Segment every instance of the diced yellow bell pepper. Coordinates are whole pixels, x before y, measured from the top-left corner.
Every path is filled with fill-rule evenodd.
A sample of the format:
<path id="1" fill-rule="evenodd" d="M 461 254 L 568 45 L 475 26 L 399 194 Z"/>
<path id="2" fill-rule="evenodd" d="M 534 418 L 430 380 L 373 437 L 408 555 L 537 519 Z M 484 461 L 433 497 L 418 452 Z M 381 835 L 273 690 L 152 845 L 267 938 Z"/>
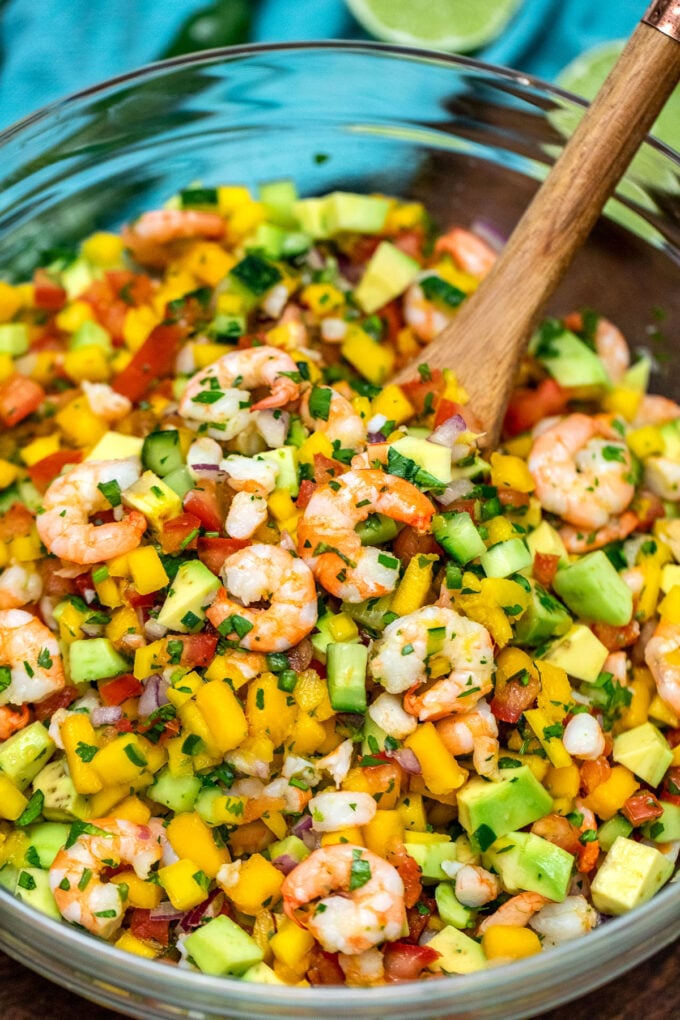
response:
<path id="1" fill-rule="evenodd" d="M 183 858 L 167 866 L 160 868 L 158 872 L 159 880 L 173 906 L 179 910 L 188 910 L 202 902 L 206 898 L 207 890 L 207 880 L 196 863 L 191 859 Z"/>
<path id="2" fill-rule="evenodd" d="M 196 812 L 185 812 L 174 815 L 166 827 L 166 834 L 172 848 L 179 858 L 190 857 L 209 878 L 214 878 L 221 867 L 231 859 L 228 850 L 217 846 L 211 829 Z"/>
<path id="3" fill-rule="evenodd" d="M 392 348 L 378 343 L 360 327 L 354 324 L 349 324 L 346 336 L 341 348 L 342 355 L 364 378 L 375 385 L 381 385 L 393 372 L 395 360 L 395 355 Z"/>
<path id="4" fill-rule="evenodd" d="M 583 801 L 584 805 L 591 810 L 601 819 L 605 821 L 612 817 L 621 809 L 628 798 L 641 786 L 630 770 L 622 765 L 614 765 L 607 779 L 596 787 Z"/>
<path id="5" fill-rule="evenodd" d="M 115 943 L 115 947 L 126 952 L 139 956 L 143 958 L 152 959 L 158 957 L 163 951 L 163 947 L 147 940 L 142 940 L 133 935 L 131 931 L 125 930 L 119 936 Z"/>
<path id="6" fill-rule="evenodd" d="M 492 484 L 500 488 L 507 487 L 525 493 L 530 493 L 534 491 L 535 485 L 531 474 L 525 461 L 515 456 L 493 452 L 490 459 Z"/>
<path id="7" fill-rule="evenodd" d="M 438 556 L 431 554 L 418 554 L 411 559 L 392 599 L 391 610 L 399 616 L 407 615 L 423 606 L 432 583 L 433 566 L 438 562 Z"/>
<path id="8" fill-rule="evenodd" d="M 196 703 L 206 722 L 211 734 L 213 743 L 223 754 L 236 747 L 244 740 L 248 733 L 248 722 L 240 702 L 229 685 L 221 680 L 212 680 L 200 685 L 195 696 Z"/>
<path id="9" fill-rule="evenodd" d="M 492 926 L 485 931 L 482 937 L 482 948 L 488 960 L 511 959 L 522 959 L 540 953 L 542 949 L 539 937 L 532 929 L 520 927 L 515 925 L 499 925 Z"/>
<path id="10" fill-rule="evenodd" d="M 277 931 L 270 941 L 270 947 L 276 959 L 290 968 L 299 972 L 301 962 L 313 947 L 315 940 L 313 935 L 286 916 L 281 921 Z"/>
<path id="11" fill-rule="evenodd" d="M 122 884 L 128 887 L 127 905 L 135 908 L 152 909 L 161 903 L 163 892 L 161 888 L 157 883 L 140 879 L 131 868 L 113 875 L 111 881 L 118 885 Z M 123 817 L 119 813 L 120 804 L 116 811 L 116 818 Z"/>
<path id="12" fill-rule="evenodd" d="M 124 245 L 120 235 L 110 232 L 98 231 L 87 237 L 81 245 L 81 252 L 84 257 L 95 265 L 105 268 L 116 266 L 121 263 Z"/>
<path id="13" fill-rule="evenodd" d="M 238 909 L 251 916 L 255 916 L 262 907 L 267 908 L 275 904 L 279 899 L 284 876 L 274 865 L 259 853 L 254 853 L 246 860 L 242 861 L 238 874 L 238 880 L 235 884 L 224 887 L 225 893 Z"/>
<path id="14" fill-rule="evenodd" d="M 97 772 L 90 763 L 98 749 L 98 743 L 94 728 L 87 713 L 69 713 L 61 724 L 59 730 L 65 753 L 70 775 L 77 792 L 85 795 L 95 793 L 102 789 L 103 783 Z"/>
<path id="15" fill-rule="evenodd" d="M 448 794 L 459 788 L 467 778 L 467 772 L 459 766 L 444 744 L 432 721 L 418 724 L 418 728 L 405 739 L 404 745 L 412 750 L 418 759 L 421 767 L 423 780 L 429 790 L 436 794 Z"/>
<path id="16" fill-rule="evenodd" d="M 28 804 L 28 800 L 23 794 L 6 775 L 0 773 L 0 817 L 12 821 L 16 821 L 20 816 Z"/>
<path id="17" fill-rule="evenodd" d="M 129 568 L 133 583 L 138 593 L 142 595 L 157 591 L 169 584 L 169 579 L 161 560 L 154 546 L 139 546 L 128 554 L 127 558 Z"/>

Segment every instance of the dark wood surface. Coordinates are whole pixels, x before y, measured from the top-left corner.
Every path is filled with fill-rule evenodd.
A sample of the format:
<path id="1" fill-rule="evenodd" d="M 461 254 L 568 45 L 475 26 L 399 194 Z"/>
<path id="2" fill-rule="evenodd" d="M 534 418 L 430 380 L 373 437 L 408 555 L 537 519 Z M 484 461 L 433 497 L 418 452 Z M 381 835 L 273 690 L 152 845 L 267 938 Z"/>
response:
<path id="1" fill-rule="evenodd" d="M 669 1020 L 680 1017 L 680 944 L 676 943 L 610 984 L 570 1004 L 541 1015 L 537 1020 Z M 6 1020 L 72 1020 L 120 1020 L 120 1014 L 95 1006 L 36 975 L 0 953 L 0 1018 Z"/>

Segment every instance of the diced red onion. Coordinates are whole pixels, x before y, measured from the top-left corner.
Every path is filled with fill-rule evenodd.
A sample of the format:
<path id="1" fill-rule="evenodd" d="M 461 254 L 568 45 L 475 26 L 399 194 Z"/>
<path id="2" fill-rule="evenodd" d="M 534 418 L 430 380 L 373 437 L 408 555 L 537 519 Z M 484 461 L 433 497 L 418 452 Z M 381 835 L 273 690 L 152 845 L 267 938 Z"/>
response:
<path id="1" fill-rule="evenodd" d="M 298 864 L 300 862 L 290 855 L 286 854 L 283 854 L 272 860 L 272 864 L 281 872 L 285 875 L 288 875 Z"/>
<path id="2" fill-rule="evenodd" d="M 466 497 L 472 490 L 474 486 L 470 479 L 463 478 L 461 479 L 456 479 L 447 486 L 442 492 L 435 495 L 436 500 L 443 505 L 447 506 L 456 500 Z"/>
<path id="3" fill-rule="evenodd" d="M 310 831 L 312 827 L 312 816 L 308 814 L 302 816 L 292 829 L 293 834 L 300 838 L 302 837 L 303 833 Z"/>
<path id="4" fill-rule="evenodd" d="M 381 432 L 369 432 L 367 435 L 367 444 L 381 444 L 385 442 L 387 437 Z"/>
<path id="5" fill-rule="evenodd" d="M 224 481 L 227 477 L 225 472 L 220 469 L 219 465 L 207 463 L 205 464 L 191 464 L 191 472 L 194 477 L 198 479 L 220 481 Z"/>
<path id="6" fill-rule="evenodd" d="M 422 773 L 420 762 L 414 752 L 409 748 L 399 748 L 395 750 L 386 752 L 387 756 L 391 758 L 397 762 L 405 772 L 415 775 Z"/>
<path id="7" fill-rule="evenodd" d="M 164 637 L 168 630 L 163 624 L 159 623 L 157 619 L 150 617 L 144 624 L 144 629 L 146 636 L 154 640 Z"/>
<path id="8" fill-rule="evenodd" d="M 182 930 L 187 931 L 193 930 L 201 925 L 205 919 L 213 918 L 219 914 L 221 907 L 221 903 L 215 903 L 217 897 L 223 896 L 222 890 L 218 888 L 212 891 L 204 901 L 200 904 L 184 914 L 180 921 L 179 926 Z"/>
<path id="9" fill-rule="evenodd" d="M 159 674 L 153 674 L 146 679 L 144 690 L 139 699 L 138 708 L 139 716 L 144 719 L 149 717 L 152 713 L 156 711 L 163 705 L 168 703 L 166 692 L 170 682 Z"/>
<path id="10" fill-rule="evenodd" d="M 473 233 L 483 240 L 487 242 L 494 250 L 499 251 L 505 246 L 507 239 L 496 227 L 488 221 L 481 219 L 475 219 L 472 223 L 470 228 Z"/>
<path id="11" fill-rule="evenodd" d="M 428 441 L 446 447 L 452 447 L 457 440 L 457 438 L 468 428 L 464 419 L 460 414 L 454 414 L 446 420 L 434 430 L 428 438 Z"/>
<path id="12" fill-rule="evenodd" d="M 91 721 L 94 726 L 114 725 L 122 716 L 122 707 L 113 705 L 115 706 L 99 706 L 93 709 L 91 713 Z"/>
<path id="13" fill-rule="evenodd" d="M 104 628 L 104 624 L 93 624 L 85 622 L 81 624 L 81 630 L 86 637 L 99 637 L 103 632 Z"/>
<path id="14" fill-rule="evenodd" d="M 179 920 L 186 912 L 176 909 L 169 900 L 163 900 L 156 906 L 150 909 L 149 917 L 154 920 L 173 921 Z"/>

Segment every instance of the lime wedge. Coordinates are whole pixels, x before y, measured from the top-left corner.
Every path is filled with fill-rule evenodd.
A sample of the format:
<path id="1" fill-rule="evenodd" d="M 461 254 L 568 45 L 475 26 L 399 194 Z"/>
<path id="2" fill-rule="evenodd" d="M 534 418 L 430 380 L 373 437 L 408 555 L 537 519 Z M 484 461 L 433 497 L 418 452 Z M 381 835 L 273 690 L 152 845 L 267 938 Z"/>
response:
<path id="1" fill-rule="evenodd" d="M 465 52 L 477 49 L 497 37 L 503 30 L 523 0 L 345 0 L 356 19 L 369 34 L 381 40 L 415 46 L 429 47 L 451 52 Z"/>

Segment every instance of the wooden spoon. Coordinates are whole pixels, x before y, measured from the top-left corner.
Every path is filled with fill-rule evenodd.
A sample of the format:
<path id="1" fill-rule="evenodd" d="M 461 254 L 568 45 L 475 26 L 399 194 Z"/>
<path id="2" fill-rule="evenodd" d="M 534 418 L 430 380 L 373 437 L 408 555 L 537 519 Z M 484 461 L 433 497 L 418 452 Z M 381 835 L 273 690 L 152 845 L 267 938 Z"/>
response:
<path id="1" fill-rule="evenodd" d="M 636 29 L 612 71 L 513 232 L 499 259 L 473 296 L 465 301 L 449 326 L 423 351 L 420 363 L 433 368 L 452 368 L 470 395 L 470 405 L 487 430 L 485 445 L 496 446 L 518 361 L 524 351 L 548 301 L 680 77 L 680 0 L 655 0 Z M 401 383 L 413 377 L 415 365 L 408 365 L 393 380 Z"/>

